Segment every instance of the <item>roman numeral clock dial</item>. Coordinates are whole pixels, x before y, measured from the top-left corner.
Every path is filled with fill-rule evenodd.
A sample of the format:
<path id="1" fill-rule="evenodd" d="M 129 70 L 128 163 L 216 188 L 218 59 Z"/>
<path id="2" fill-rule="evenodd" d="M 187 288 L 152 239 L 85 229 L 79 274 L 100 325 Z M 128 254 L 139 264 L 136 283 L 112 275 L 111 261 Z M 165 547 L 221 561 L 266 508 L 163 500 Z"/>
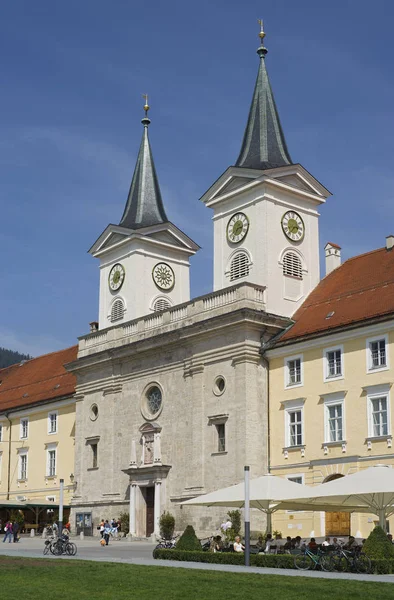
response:
<path id="1" fill-rule="evenodd" d="M 123 283 L 125 276 L 125 269 L 120 263 L 116 263 L 112 268 L 109 274 L 108 284 L 111 291 L 116 291 L 120 289 Z"/>
<path id="2" fill-rule="evenodd" d="M 249 221 L 247 216 L 244 213 L 240 212 L 233 215 L 230 219 L 227 225 L 227 237 L 229 242 L 236 244 L 242 241 L 245 237 L 248 231 L 249 227 Z"/>
<path id="3" fill-rule="evenodd" d="M 305 226 L 303 221 L 301 217 L 297 212 L 293 211 L 287 211 L 283 216 L 281 221 L 282 229 L 287 238 L 294 242 L 299 242 L 304 238 L 305 232 Z"/>

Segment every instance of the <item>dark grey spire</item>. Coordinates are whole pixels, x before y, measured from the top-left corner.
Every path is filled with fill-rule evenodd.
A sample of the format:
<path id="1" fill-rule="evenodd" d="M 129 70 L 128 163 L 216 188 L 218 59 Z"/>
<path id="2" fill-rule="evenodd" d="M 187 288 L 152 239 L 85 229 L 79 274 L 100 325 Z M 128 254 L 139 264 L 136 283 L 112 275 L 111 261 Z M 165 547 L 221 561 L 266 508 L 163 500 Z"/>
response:
<path id="1" fill-rule="evenodd" d="M 163 204 L 159 185 L 149 141 L 148 134 L 148 129 L 150 121 L 147 115 L 149 109 L 146 96 L 145 113 L 145 118 L 141 119 L 144 127 L 143 135 L 131 184 L 125 209 L 119 225 L 132 229 L 136 229 L 166 222 L 168 221 Z"/>
<path id="2" fill-rule="evenodd" d="M 264 34 L 261 21 L 261 28 L 260 36 L 261 44 L 257 51 L 260 58 L 260 64 L 253 96 L 241 149 L 236 166 L 254 169 L 268 169 L 292 164 L 286 143 L 265 65 L 265 57 L 268 51 L 263 44 Z"/>

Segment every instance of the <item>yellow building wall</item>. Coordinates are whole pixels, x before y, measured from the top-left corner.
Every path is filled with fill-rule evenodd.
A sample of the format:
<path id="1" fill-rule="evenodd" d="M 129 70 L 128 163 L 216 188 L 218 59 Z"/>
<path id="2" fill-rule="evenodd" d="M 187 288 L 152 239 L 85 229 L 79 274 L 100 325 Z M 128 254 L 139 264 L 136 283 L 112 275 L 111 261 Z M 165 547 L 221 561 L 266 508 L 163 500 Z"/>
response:
<path id="1" fill-rule="evenodd" d="M 9 414 L 11 428 L 5 415 L 0 415 L 0 424 L 2 428 L 2 440 L 0 444 L 0 502 L 8 498 L 14 501 L 19 496 L 25 496 L 28 502 L 47 502 L 47 497 L 55 497 L 54 504 L 59 504 L 60 478 L 64 479 L 64 504 L 70 504 L 71 497 L 73 492 L 73 484 L 71 475 L 74 471 L 75 406 L 75 402 L 61 401 L 57 403 L 53 402 L 34 409 L 19 410 Z M 47 452 L 48 444 L 56 448 L 56 473 L 54 477 L 48 476 L 47 463 Z M 28 459 L 27 474 L 26 480 L 19 480 L 19 456 L 21 451 L 27 450 Z M 57 411 L 57 433 L 48 434 L 48 413 Z M 20 439 L 20 420 L 25 417 L 29 419 L 27 439 Z M 10 436 L 11 429 L 11 444 L 9 444 Z"/>
<path id="2" fill-rule="evenodd" d="M 286 355 L 275 356 L 275 351 L 268 353 L 270 369 L 270 396 L 269 407 L 270 429 L 270 458 L 271 472 L 276 475 L 290 477 L 303 475 L 305 485 L 314 485 L 322 483 L 329 477 L 335 474 L 346 475 L 377 464 L 394 465 L 394 454 L 390 439 L 372 440 L 369 447 L 367 443 L 368 433 L 367 396 L 372 387 L 394 383 L 394 323 L 384 329 L 380 328 L 376 334 L 373 329 L 361 328 L 339 335 L 322 337 L 317 341 L 312 339 L 310 348 L 296 344 L 286 348 Z M 279 512 L 273 517 L 273 528 L 281 531 L 284 536 L 325 536 L 325 513 L 315 512 Z M 341 444 L 324 447 L 325 438 L 324 423 L 324 397 L 335 392 L 344 392 L 344 431 L 345 449 Z M 287 459 L 285 449 L 285 414 L 286 402 L 304 398 L 303 410 L 304 422 L 304 449 L 287 449 Z M 384 333 L 388 335 L 387 353 L 388 357 L 388 369 L 367 373 L 367 338 L 383 337 Z M 324 382 L 323 349 L 343 345 L 343 378 Z M 285 388 L 285 359 L 302 353 L 303 361 L 303 385 Z M 358 513 L 351 516 L 351 534 L 367 537 L 378 520 L 377 516 Z M 389 392 L 390 434 L 394 423 L 393 407 L 394 393 L 392 387 Z M 394 532 L 394 517 L 390 521 L 390 529 Z"/>

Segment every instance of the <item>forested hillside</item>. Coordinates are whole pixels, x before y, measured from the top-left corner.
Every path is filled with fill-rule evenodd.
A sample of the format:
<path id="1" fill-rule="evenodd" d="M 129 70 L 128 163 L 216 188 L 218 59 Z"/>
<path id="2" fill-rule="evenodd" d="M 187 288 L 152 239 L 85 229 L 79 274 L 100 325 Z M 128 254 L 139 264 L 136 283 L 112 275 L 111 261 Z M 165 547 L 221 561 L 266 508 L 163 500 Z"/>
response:
<path id="1" fill-rule="evenodd" d="M 31 356 L 19 353 L 20 352 L 10 350 L 0 347 L 0 369 L 22 361 L 23 360 L 28 360 L 32 358 Z"/>

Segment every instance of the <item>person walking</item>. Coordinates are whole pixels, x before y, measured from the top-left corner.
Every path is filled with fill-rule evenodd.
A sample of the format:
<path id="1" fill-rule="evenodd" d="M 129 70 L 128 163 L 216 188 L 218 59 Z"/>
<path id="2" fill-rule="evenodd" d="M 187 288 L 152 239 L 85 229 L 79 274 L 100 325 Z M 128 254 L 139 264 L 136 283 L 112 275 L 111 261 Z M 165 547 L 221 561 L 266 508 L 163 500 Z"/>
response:
<path id="1" fill-rule="evenodd" d="M 105 545 L 108 546 L 109 544 L 109 539 L 111 531 L 111 527 L 107 519 L 104 524 L 104 531 L 103 536 L 105 541 Z"/>
<path id="2" fill-rule="evenodd" d="M 19 538 L 18 534 L 19 530 L 20 527 L 18 522 L 16 520 L 13 524 L 13 539 L 14 543 L 15 543 L 19 542 Z"/>
<path id="3" fill-rule="evenodd" d="M 5 533 L 4 540 L 3 538 L 3 543 L 5 543 L 8 537 L 9 539 L 9 543 L 11 543 L 13 538 L 13 530 L 12 523 L 11 521 L 7 521 L 5 527 L 4 526 Z"/>

